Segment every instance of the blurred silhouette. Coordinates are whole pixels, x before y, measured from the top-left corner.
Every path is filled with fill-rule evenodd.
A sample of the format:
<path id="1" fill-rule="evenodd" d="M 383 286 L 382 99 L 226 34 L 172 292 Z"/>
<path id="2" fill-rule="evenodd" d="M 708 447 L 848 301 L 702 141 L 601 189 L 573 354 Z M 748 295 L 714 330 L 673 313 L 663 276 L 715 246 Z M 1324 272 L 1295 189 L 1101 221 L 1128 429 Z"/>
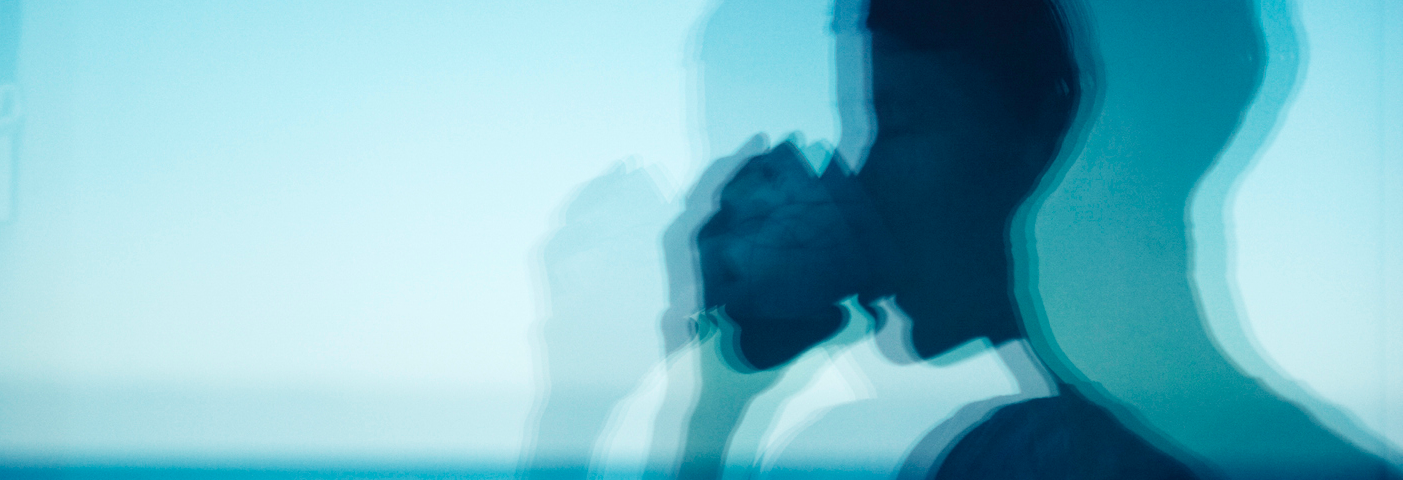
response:
<path id="1" fill-rule="evenodd" d="M 664 266 L 658 235 L 675 213 L 672 205 L 666 201 L 649 171 L 617 164 L 606 173 L 586 184 L 563 212 L 563 223 L 543 247 L 543 263 L 550 314 L 541 327 L 542 348 L 535 349 L 545 360 L 541 391 L 548 392 L 538 401 L 529 440 L 535 442 L 523 449 L 522 473 L 533 478 L 586 478 L 595 448 L 616 405 L 663 358 L 663 345 L 655 330 L 655 320 L 665 298 Z"/>
<path id="2" fill-rule="evenodd" d="M 787 142 L 746 161 L 719 192 L 719 209 L 697 234 L 706 309 L 715 309 L 723 355 L 733 370 L 766 375 L 843 329 L 846 318 L 837 302 L 854 294 L 864 306 L 889 296 L 910 319 L 906 340 L 917 357 L 929 360 L 980 337 L 998 345 L 1023 336 L 1012 293 L 1008 231 L 1015 212 L 1054 159 L 1077 108 L 1080 80 L 1063 24 L 1053 6 L 1040 0 L 973 3 L 873 1 L 867 21 L 872 33 L 872 98 L 879 131 L 859 175 L 850 177 L 839 158 L 829 158 L 821 176 L 809 168 L 796 145 Z M 1066 475 L 1095 474 L 1097 478 L 1140 477 L 1137 465 L 1159 465 L 1154 478 L 1188 478 L 1187 468 L 1118 424 L 1112 416 L 1068 389 L 1065 398 L 998 410 L 993 422 L 976 427 L 945 457 L 948 475 L 1008 473 L 989 469 L 990 457 L 1018 474 L 1058 463 Z M 681 478 L 717 478 L 737 415 L 717 417 L 704 380 L 702 400 L 692 418 Z M 1100 458 L 1107 467 L 1090 471 L 1071 465 L 1065 451 L 1048 451 L 1039 444 L 1071 435 L 1093 450 L 1078 452 L 1080 458 Z M 1030 431 L 1006 426 L 1042 414 L 1050 415 Z M 746 395 L 733 396 L 730 412 L 745 411 L 746 401 L 770 382 Z"/>
<path id="3" fill-rule="evenodd" d="M 1397 478 L 1388 463 L 1347 443 L 1237 369 L 1214 344 L 1194 311 L 1184 213 L 1192 189 L 1246 114 L 1263 76 L 1261 32 L 1253 5 L 1133 6 L 1105 1 L 1002 0 L 989 2 L 918 0 L 841 1 L 834 3 L 835 73 L 843 139 L 835 149 L 794 136 L 770 148 L 762 134 L 711 165 L 685 199 L 684 211 L 663 234 L 670 294 L 660 329 L 670 365 L 695 365 L 691 376 L 673 371 L 665 403 L 687 408 L 682 419 L 656 421 L 648 475 L 683 478 L 1065 478 Z M 848 390 L 840 400 L 802 412 L 790 401 L 821 384 Z M 976 372 L 1009 375 L 981 383 L 959 376 Z M 859 443 L 855 429 L 870 429 L 886 438 Z M 728 0 L 715 10 L 737 18 L 737 2 Z M 928 407 L 902 396 L 922 388 Z M 708 128 L 725 119 L 708 103 Z M 736 80 L 717 68 L 704 81 Z"/>
<path id="4" fill-rule="evenodd" d="M 1226 239 L 1208 237 L 1218 245 L 1193 245 L 1186 212 L 1206 171 L 1218 167 L 1223 177 L 1235 177 L 1246 166 L 1237 153 L 1228 164 L 1217 163 L 1230 142 L 1240 134 L 1243 148 L 1255 152 L 1288 100 L 1300 56 L 1290 3 L 1271 1 L 1195 1 L 1133 4 L 1106 0 L 1084 0 L 1078 20 L 1094 35 L 1078 52 L 1095 79 L 1096 90 L 1082 113 L 1080 148 L 1069 153 L 1013 226 L 1027 328 L 1040 354 L 1065 381 L 1079 384 L 1086 396 L 1113 409 L 1119 419 L 1163 446 L 1172 445 L 1202 473 L 1238 478 L 1399 478 L 1398 471 L 1376 456 L 1345 441 L 1302 410 L 1242 371 L 1208 332 L 1200 310 L 1204 296 L 1215 300 L 1232 294 L 1203 288 L 1229 288 L 1226 281 L 1209 285 L 1191 283 L 1194 253 L 1222 249 Z M 1275 69 L 1267 68 L 1264 23 L 1272 35 Z M 1225 202 L 1221 192 L 1213 192 L 1208 201 Z M 1253 120 L 1247 132 L 1239 132 L 1245 118 Z"/>
<path id="5" fill-rule="evenodd" d="M 651 477 L 673 478 L 686 455 L 690 439 L 711 425 L 733 425 L 738 422 L 745 401 L 769 386 L 768 379 L 762 379 L 757 386 L 736 381 L 746 377 L 726 376 L 727 380 L 718 381 L 713 377 L 729 373 L 724 369 L 717 371 L 714 357 L 702 355 L 714 351 L 701 345 L 702 335 L 715 329 L 699 331 L 710 323 L 702 314 L 702 289 L 694 237 L 704 222 L 718 209 L 718 194 L 727 179 L 744 160 L 765 151 L 769 140 L 761 134 L 751 138 L 732 155 L 718 159 L 709 165 L 683 200 L 684 210 L 667 228 L 663 238 L 667 261 L 669 304 L 662 318 L 661 332 L 665 339 L 670 359 L 699 354 L 696 376 L 683 379 L 671 374 L 665 404 L 681 406 L 680 416 L 675 423 L 664 419 L 656 422 L 651 442 L 647 471 Z M 721 412 L 707 412 L 708 407 L 727 407 Z M 736 388 L 755 391 L 749 393 L 736 392 Z M 683 385 L 689 380 L 696 385 Z"/>
<path id="6" fill-rule="evenodd" d="M 1035 370 L 1051 361 L 1055 397 L 1023 401 L 993 410 L 979 423 L 956 435 L 938 428 L 913 448 L 902 475 L 950 478 L 1187 478 L 1224 472 L 1249 476 L 1282 468 L 1240 469 L 1243 458 L 1202 457 L 1201 444 L 1179 445 L 1182 437 L 1167 438 L 1079 373 L 1048 334 L 1052 324 L 1033 299 L 1020 307 L 1016 283 L 1048 282 L 1013 267 L 1032 237 L 1019 210 L 1058 158 L 1064 139 L 1080 140 L 1086 132 L 1074 129 L 1079 109 L 1084 123 L 1102 113 L 1103 91 L 1083 97 L 1082 86 L 1101 88 L 1102 49 L 1193 49 L 1199 42 L 1148 43 L 1126 39 L 1114 45 L 1093 44 L 1087 31 L 1076 44 L 1067 15 L 1080 12 L 1079 6 L 1038 0 L 979 2 L 872 0 L 869 5 L 872 104 L 879 129 L 853 186 L 835 158 L 819 176 L 800 160 L 800 146 L 786 143 L 746 161 L 719 194 L 720 207 L 697 236 L 706 307 L 715 312 L 722 357 L 735 372 L 769 376 L 842 330 L 849 318 L 836 303 L 854 294 L 867 310 L 887 295 L 910 320 L 907 344 L 919 359 L 935 358 L 980 337 L 997 346 L 1033 334 Z M 1198 18 L 1213 23 L 1218 51 L 1202 57 L 1234 59 L 1206 75 L 1185 64 L 1176 74 L 1200 75 L 1199 91 L 1177 97 L 1146 91 L 1143 98 L 1204 107 L 1205 121 L 1217 110 L 1242 115 L 1261 67 L 1253 62 L 1254 25 L 1234 7 L 1217 6 Z M 702 401 L 693 416 L 690 445 L 679 474 L 684 478 L 714 478 L 721 470 L 727 437 L 749 400 L 775 380 L 758 381 L 746 394 L 731 396 L 732 416 L 712 417 L 717 407 Z M 1344 444 L 1309 421 L 1293 428 L 1314 441 L 1268 448 L 1279 461 L 1319 460 L 1314 476 L 1336 466 L 1372 475 L 1392 474 L 1384 463 Z M 1198 177 L 1146 174 L 1128 178 L 1115 170 L 1099 172 L 1101 185 L 1147 182 L 1172 191 L 1176 180 Z M 1181 353 L 1179 375 L 1198 375 L 1189 363 L 1223 361 L 1220 352 L 1193 347 Z M 1157 202 L 1182 218 L 1188 191 L 1179 196 L 1149 196 L 1136 202 Z M 1243 443 L 1291 442 L 1240 422 Z M 1182 32 L 1200 30 L 1176 22 L 1180 17 L 1144 15 L 1135 19 Z M 1118 227 L 1155 229 L 1176 223 L 1127 218 Z M 1126 161 L 1167 173 L 1152 157 Z M 1190 320 L 1188 333 L 1207 339 L 1199 323 Z M 1086 331 L 1079 341 L 1103 342 L 1104 338 Z M 1163 327 L 1147 325 L 1133 335 L 1161 332 Z M 1295 458 L 1303 444 L 1321 449 Z M 1182 258 L 1188 247 L 1181 246 L 1165 259 Z M 1220 141 L 1206 145 L 1205 153 L 1222 150 Z M 1280 420 L 1305 418 L 1282 410 Z M 1115 11 L 1094 1 L 1092 11 Z M 1068 225 L 1100 225 L 1067 218 Z M 1158 126 L 1171 137 L 1183 130 Z M 1132 65 L 1159 68 L 1163 63 L 1141 62 Z M 1234 123 L 1196 122 L 1202 128 Z M 1176 407 L 1199 409 L 1200 400 Z M 1083 73 L 1078 59 L 1093 66 Z M 1140 364 L 1123 355 L 1123 364 Z"/>
<path id="7" fill-rule="evenodd" d="M 1010 289 L 1008 226 L 1014 212 L 1053 159 L 1075 111 L 1079 81 L 1063 28 L 1052 6 L 1040 1 L 959 6 L 943 3 L 875 2 L 870 5 L 872 103 L 880 130 L 856 179 L 844 170 L 842 156 L 806 163 L 798 145 L 787 142 L 746 161 L 719 193 L 719 208 L 696 236 L 705 307 L 715 312 L 722 356 L 733 371 L 773 377 L 772 372 L 843 329 L 847 318 L 836 302 L 854 295 L 869 309 L 878 298 L 894 296 L 898 308 L 910 315 L 908 343 L 918 358 L 930 359 L 979 337 L 1000 344 L 1022 336 Z M 682 478 L 712 478 L 720 474 L 729 438 L 750 400 L 774 381 L 761 381 L 742 395 L 731 391 L 726 400 L 708 400 L 708 391 L 720 388 L 704 373 L 701 395 L 691 421 L 680 471 Z M 814 163 L 825 163 L 821 176 L 809 168 Z M 752 381 L 739 376 L 731 383 Z"/>

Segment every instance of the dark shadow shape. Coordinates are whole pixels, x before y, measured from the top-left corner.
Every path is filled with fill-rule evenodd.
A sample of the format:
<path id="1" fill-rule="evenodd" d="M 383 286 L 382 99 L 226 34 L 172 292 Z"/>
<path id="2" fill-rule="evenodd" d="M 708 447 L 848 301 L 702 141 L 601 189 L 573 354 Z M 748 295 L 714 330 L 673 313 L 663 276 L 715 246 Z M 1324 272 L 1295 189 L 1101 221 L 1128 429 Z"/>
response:
<path id="1" fill-rule="evenodd" d="M 995 345 L 1024 335 L 1011 290 L 1011 268 L 1008 235 L 1013 215 L 1051 164 L 1077 110 L 1080 77 L 1055 6 L 1043 0 L 1008 0 L 979 2 L 871 0 L 868 22 L 872 35 L 872 77 L 874 106 L 879 130 L 859 177 L 902 260 L 898 269 L 889 273 L 897 302 L 913 320 L 911 338 L 916 354 L 928 359 L 977 337 L 987 337 Z"/>
<path id="2" fill-rule="evenodd" d="M 846 324 L 845 314 L 836 303 L 855 294 L 873 296 L 881 263 L 872 253 L 880 250 L 868 244 L 882 238 L 865 196 L 845 170 L 840 156 L 830 159 L 822 175 L 816 175 L 795 145 L 786 141 L 766 153 L 749 158 L 724 186 L 719 195 L 720 207 L 696 235 L 707 308 L 725 311 L 720 317 L 731 324 L 734 333 L 727 360 L 739 371 L 769 370 L 786 363 L 841 330 Z"/>
<path id="3" fill-rule="evenodd" d="M 1269 478 L 1400 478 L 1399 472 L 1381 459 L 1346 442 L 1243 371 L 1223 354 L 1201 316 L 1191 261 L 1194 248 L 1185 210 L 1205 172 L 1213 167 L 1258 97 L 1263 78 L 1265 46 L 1256 2 L 1200 0 L 1150 3 L 1084 0 L 1077 18 L 1095 38 L 1079 43 L 1077 52 L 1095 90 L 1086 104 L 1077 136 L 1082 144 L 1057 165 L 1014 223 L 1022 298 L 1030 339 L 1050 368 L 1137 433 L 1189 464 L 1201 475 L 1248 479 Z M 1278 92 L 1268 102 L 1286 102 Z M 1279 59 L 1294 62 L 1295 54 Z"/>
<path id="4" fill-rule="evenodd" d="M 1184 480 L 1197 478 L 1185 465 L 1160 451 L 1121 424 L 1110 412 L 1086 399 L 1070 386 L 1062 386 L 1060 395 L 1031 400 L 1001 408 L 963 436 L 945 457 L 938 470 L 931 478 L 972 480 L 993 479 L 1105 480 L 1127 479 Z"/>

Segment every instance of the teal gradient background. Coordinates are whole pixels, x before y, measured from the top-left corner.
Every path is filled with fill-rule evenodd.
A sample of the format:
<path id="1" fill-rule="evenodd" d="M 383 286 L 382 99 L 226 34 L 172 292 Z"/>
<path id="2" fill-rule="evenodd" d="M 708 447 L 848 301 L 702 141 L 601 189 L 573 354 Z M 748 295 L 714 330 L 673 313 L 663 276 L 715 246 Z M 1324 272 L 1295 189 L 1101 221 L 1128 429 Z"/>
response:
<path id="1" fill-rule="evenodd" d="M 549 314 L 541 263 L 543 244 L 582 185 L 622 163 L 649 172 L 670 201 L 680 197 L 711 159 L 730 154 L 756 132 L 777 139 L 799 130 L 811 141 L 840 144 L 829 3 L 791 0 L 723 11 L 709 1 L 307 2 L 35 1 L 22 4 L 15 85 L 20 115 L 0 128 L 0 194 L 9 214 L 0 225 L 0 462 L 15 465 L 511 465 L 517 458 L 538 384 L 535 325 Z M 1403 3 L 1395 0 L 1301 0 L 1294 5 L 1264 1 L 1266 12 L 1293 12 L 1301 37 L 1299 67 L 1276 122 L 1249 125 L 1264 137 L 1260 149 L 1229 150 L 1241 173 L 1209 171 L 1197 201 L 1184 213 L 1196 235 L 1198 259 L 1227 267 L 1195 269 L 1198 284 L 1224 284 L 1233 298 L 1205 298 L 1197 305 L 1229 359 L 1351 440 L 1384 439 L 1365 447 L 1396 462 L 1403 441 Z M 725 41 L 699 42 L 707 27 Z"/>

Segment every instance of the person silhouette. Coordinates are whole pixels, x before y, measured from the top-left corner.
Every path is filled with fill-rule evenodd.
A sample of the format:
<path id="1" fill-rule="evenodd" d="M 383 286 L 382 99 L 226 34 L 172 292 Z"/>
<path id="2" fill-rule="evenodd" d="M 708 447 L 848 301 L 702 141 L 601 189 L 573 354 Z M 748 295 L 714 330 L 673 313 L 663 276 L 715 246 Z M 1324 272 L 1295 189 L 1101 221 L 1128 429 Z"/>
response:
<path id="1" fill-rule="evenodd" d="M 876 320 L 876 329 L 887 325 L 894 309 L 905 317 L 905 345 L 913 362 L 933 359 L 980 338 L 999 348 L 1010 363 L 1022 362 L 1041 372 L 1041 362 L 1031 355 L 1012 290 L 1010 230 L 1016 212 L 1055 159 L 1079 107 L 1081 79 L 1063 18 L 1055 4 L 1044 0 L 1008 0 L 976 3 L 873 0 L 867 6 L 866 24 L 871 36 L 871 105 L 879 129 L 857 173 L 847 171 L 840 153 L 829 159 L 821 173 L 812 170 L 799 145 L 787 141 L 742 163 L 718 194 L 719 208 L 695 234 L 705 303 L 727 366 L 741 374 L 768 375 L 841 332 L 853 316 L 837 304 L 850 296 Z M 1023 391 L 1041 390 L 1057 396 L 1023 401 L 999 410 L 949 448 L 925 440 L 904 467 L 906 475 L 925 476 L 938 466 L 942 478 L 983 478 L 1046 472 L 1048 478 L 1193 478 L 1187 467 L 1120 424 L 1109 412 L 1084 398 L 1076 389 L 1036 374 L 1052 386 L 1021 385 Z M 725 421 L 711 407 L 694 416 L 680 478 L 720 477 L 726 441 L 746 403 L 743 397 Z M 774 381 L 761 381 L 748 398 Z M 877 304 L 890 298 L 886 311 Z"/>
<path id="2" fill-rule="evenodd" d="M 1195 180 L 1210 166 L 1243 113 L 1261 76 L 1259 33 L 1248 1 L 1218 5 L 1198 15 L 1159 16 L 1103 1 L 1090 7 L 1145 29 L 1134 33 L 1119 25 L 1117 43 L 1075 44 L 1069 12 L 1082 7 L 1069 1 L 1007 0 L 987 2 L 872 0 L 866 4 L 872 115 L 878 133 L 851 173 L 837 154 L 821 170 L 806 169 L 803 144 L 787 142 L 747 159 L 719 192 L 716 212 L 695 234 L 708 322 L 731 378 L 742 390 L 715 386 L 711 402 L 731 402 L 729 409 L 706 405 L 707 378 L 691 427 L 681 478 L 716 478 L 741 411 L 783 371 L 819 346 L 832 346 L 855 318 L 870 314 L 879 336 L 901 324 L 902 342 L 911 363 L 939 359 L 980 338 L 995 346 L 1009 367 L 1024 363 L 1020 398 L 971 405 L 911 447 L 901 478 L 1190 478 L 1209 476 L 1314 478 L 1333 470 L 1352 478 L 1395 478 L 1398 474 L 1381 460 L 1346 444 L 1292 406 L 1252 383 L 1213 348 L 1197 317 L 1142 311 L 1144 320 L 1099 325 L 1106 337 L 1083 328 L 1077 347 L 1116 338 L 1104 349 L 1126 353 L 1110 361 L 1145 369 L 1112 381 L 1124 391 L 1141 394 L 1132 410 L 1079 371 L 1059 350 L 1039 304 L 1020 304 L 1019 281 L 1030 281 L 1015 263 L 1029 248 L 1031 219 L 1020 212 L 1056 166 L 1065 142 L 1080 137 L 1079 117 L 1127 139 L 1100 150 L 1098 178 L 1076 177 L 1101 189 L 1133 188 L 1140 198 L 1115 197 L 1117 204 L 1058 213 L 1067 223 L 1057 230 L 1075 231 L 1108 247 L 1051 260 L 1065 270 L 1067 259 L 1093 256 L 1098 275 L 1054 287 L 1103 282 L 1086 292 L 1136 291 L 1138 298 L 1095 297 L 1101 302 L 1192 304 L 1192 292 L 1186 281 L 1183 212 Z M 1142 73 L 1141 85 L 1119 87 L 1114 109 L 1103 111 L 1103 71 Z M 1129 350 L 1155 336 L 1184 350 L 1155 352 L 1155 359 L 1181 355 L 1152 366 Z M 1190 110 L 1192 129 L 1125 114 Z M 1225 400 L 1240 417 L 1199 410 L 1217 388 L 1239 394 Z M 1125 379 L 1175 387 L 1178 402 L 1156 401 Z M 1216 45 L 1197 39 L 1136 42 L 1144 31 L 1171 38 L 1192 31 L 1212 32 Z M 1147 266 L 1145 280 L 1127 278 L 1138 272 L 1106 270 L 1123 264 Z M 1115 218 L 1113 225 L 1079 220 L 1077 215 Z M 1272 431 L 1296 431 L 1299 441 L 1273 436 Z M 1160 151 L 1146 153 L 1136 140 L 1151 142 Z M 1194 69 L 1197 60 L 1216 67 L 1205 73 Z M 1135 289 L 1151 284 L 1169 287 L 1161 292 Z M 1157 52 L 1174 61 L 1145 62 Z M 1117 156 L 1116 146 L 1138 156 Z M 1153 425 L 1135 412 L 1152 413 Z"/>

